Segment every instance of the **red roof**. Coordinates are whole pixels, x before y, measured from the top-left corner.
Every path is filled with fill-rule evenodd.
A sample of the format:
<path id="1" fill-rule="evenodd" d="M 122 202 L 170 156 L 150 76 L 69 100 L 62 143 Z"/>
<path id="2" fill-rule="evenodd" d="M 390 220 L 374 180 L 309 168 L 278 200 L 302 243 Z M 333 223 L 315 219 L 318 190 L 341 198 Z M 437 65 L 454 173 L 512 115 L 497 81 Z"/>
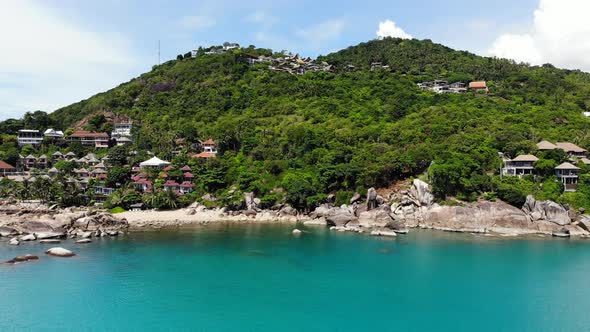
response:
<path id="1" fill-rule="evenodd" d="M 169 180 L 165 182 L 164 185 L 165 186 L 179 186 L 179 185 L 176 181 L 172 180 Z"/>
<path id="2" fill-rule="evenodd" d="M 159 176 L 162 178 L 168 178 L 168 175 L 165 173 L 163 173 Z"/>
<path id="3" fill-rule="evenodd" d="M 188 172 L 183 174 L 184 178 L 194 178 L 194 175 L 191 173 Z"/>
<path id="4" fill-rule="evenodd" d="M 173 166 L 170 165 L 170 166 L 165 167 L 163 170 L 163 171 L 167 172 L 173 170 Z"/>
<path id="5" fill-rule="evenodd" d="M 187 181 L 183 182 L 180 186 L 181 187 L 186 187 L 191 188 L 195 186 L 191 183 Z"/>
<path id="6" fill-rule="evenodd" d="M 205 158 L 209 159 L 210 158 L 214 158 L 217 156 L 213 153 L 206 152 L 202 152 L 200 153 L 191 155 L 192 158 Z"/>
<path id="7" fill-rule="evenodd" d="M 0 160 L 0 169 L 6 170 L 7 169 L 15 169 L 15 167 L 5 162 Z"/>
<path id="8" fill-rule="evenodd" d="M 99 138 L 107 138 L 109 137 L 107 133 L 103 132 L 96 132 L 80 131 L 76 131 L 69 137 L 84 138 L 88 137 Z"/>
<path id="9" fill-rule="evenodd" d="M 487 85 L 485 81 L 480 81 L 476 82 L 470 82 L 469 84 L 469 88 L 472 89 L 487 89 Z"/>
<path id="10" fill-rule="evenodd" d="M 201 144 L 206 145 L 214 145 L 216 144 L 214 140 L 211 138 L 207 139 L 206 141 L 202 142 L 201 143 Z"/>
<path id="11" fill-rule="evenodd" d="M 187 165 L 186 165 L 182 167 L 181 170 L 182 171 L 186 172 L 187 170 L 188 172 L 192 171 L 190 167 Z"/>
<path id="12" fill-rule="evenodd" d="M 107 179 L 107 174 L 100 174 L 96 177 L 99 179 Z"/>

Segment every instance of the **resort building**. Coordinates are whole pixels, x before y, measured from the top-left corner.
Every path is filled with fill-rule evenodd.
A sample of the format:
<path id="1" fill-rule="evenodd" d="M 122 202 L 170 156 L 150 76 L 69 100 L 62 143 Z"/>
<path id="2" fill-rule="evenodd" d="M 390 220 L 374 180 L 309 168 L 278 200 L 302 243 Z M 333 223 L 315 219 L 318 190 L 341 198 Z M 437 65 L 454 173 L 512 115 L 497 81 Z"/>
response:
<path id="1" fill-rule="evenodd" d="M 57 131 L 53 129 L 47 129 L 43 134 L 45 138 L 53 140 L 57 140 L 62 139 L 64 138 L 64 134 L 63 131 Z"/>
<path id="2" fill-rule="evenodd" d="M 170 162 L 164 161 L 156 157 L 154 157 L 146 161 L 140 163 L 140 167 L 142 170 L 145 169 L 157 169 L 161 170 L 170 165 Z"/>
<path id="3" fill-rule="evenodd" d="M 586 158 L 587 156 L 587 150 L 580 147 L 572 143 L 566 142 L 560 142 L 556 143 L 557 148 L 564 150 L 568 156 L 575 158 Z"/>
<path id="4" fill-rule="evenodd" d="M 474 91 L 477 92 L 482 92 L 489 93 L 489 88 L 487 87 L 487 83 L 484 81 L 478 81 L 474 82 L 470 82 L 469 85 L 469 89 Z"/>
<path id="5" fill-rule="evenodd" d="M 114 127 L 111 133 L 111 137 L 115 140 L 118 146 L 129 145 L 132 143 L 131 136 L 132 138 L 132 132 L 133 124 L 131 120 L 127 120 L 115 123 L 114 122 Z"/>
<path id="6" fill-rule="evenodd" d="M 13 166 L 5 162 L 0 160 L 0 175 L 5 176 L 12 175 L 16 173 L 17 171 L 16 167 Z"/>
<path id="7" fill-rule="evenodd" d="M 563 183 L 565 192 L 575 192 L 577 188 L 579 177 L 578 175 L 580 168 L 577 167 L 567 162 L 560 165 L 555 168 L 555 173 L 559 181 Z"/>
<path id="8" fill-rule="evenodd" d="M 78 141 L 85 146 L 93 146 L 96 148 L 109 148 L 109 136 L 107 133 L 101 132 L 75 131 L 71 136 L 67 137 L 70 142 L 74 142 Z"/>
<path id="9" fill-rule="evenodd" d="M 208 140 L 201 142 L 202 152 L 197 154 L 193 154 L 189 157 L 196 158 L 205 158 L 203 159 L 215 158 L 217 153 L 217 146 L 215 141 L 211 138 L 208 139 Z"/>
<path id="10" fill-rule="evenodd" d="M 563 150 L 570 158 L 587 158 L 588 151 L 587 150 L 569 142 L 559 142 L 555 144 L 547 141 L 542 141 L 537 144 L 537 148 L 541 151 L 547 151 L 559 149 Z"/>
<path id="11" fill-rule="evenodd" d="M 534 167 L 534 163 L 539 159 L 532 155 L 520 155 L 513 159 L 504 158 L 504 168 L 502 168 L 502 176 L 513 176 L 522 177 L 528 175 L 534 175 L 535 170 Z"/>
<path id="12" fill-rule="evenodd" d="M 21 146 L 29 145 L 36 146 L 41 145 L 43 141 L 43 135 L 39 130 L 35 130 L 23 129 L 18 131 L 17 138 L 18 145 Z"/>
<path id="13" fill-rule="evenodd" d="M 446 81 L 442 80 L 435 80 L 428 82 L 423 82 L 418 84 L 418 87 L 423 90 L 429 90 L 435 92 L 439 94 L 456 93 L 466 93 L 467 91 L 466 84 L 461 82 L 457 82 L 450 84 Z"/>

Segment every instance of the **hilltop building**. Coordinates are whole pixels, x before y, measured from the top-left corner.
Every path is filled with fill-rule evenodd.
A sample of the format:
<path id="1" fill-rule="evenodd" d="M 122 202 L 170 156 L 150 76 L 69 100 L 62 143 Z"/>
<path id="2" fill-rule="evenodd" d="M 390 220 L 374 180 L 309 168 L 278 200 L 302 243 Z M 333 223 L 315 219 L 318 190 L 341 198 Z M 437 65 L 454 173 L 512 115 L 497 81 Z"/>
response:
<path id="1" fill-rule="evenodd" d="M 489 88 L 487 87 L 487 83 L 484 81 L 475 81 L 477 82 L 473 82 L 469 83 L 469 89 L 478 92 L 482 92 L 489 93 Z"/>
<path id="2" fill-rule="evenodd" d="M 71 142 L 79 141 L 83 146 L 93 146 L 96 148 L 109 148 L 109 136 L 107 133 L 101 132 L 77 131 L 67 138 Z"/>

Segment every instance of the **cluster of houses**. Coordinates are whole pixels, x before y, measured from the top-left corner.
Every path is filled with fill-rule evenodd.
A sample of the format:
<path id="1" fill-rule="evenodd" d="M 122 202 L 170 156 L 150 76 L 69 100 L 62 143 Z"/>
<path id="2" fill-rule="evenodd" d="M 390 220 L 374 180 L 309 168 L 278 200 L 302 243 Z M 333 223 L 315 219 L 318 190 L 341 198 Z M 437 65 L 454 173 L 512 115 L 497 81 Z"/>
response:
<path id="1" fill-rule="evenodd" d="M 529 175 L 535 175 L 535 163 L 540 159 L 533 155 L 520 155 L 512 159 L 505 157 L 503 158 L 504 166 L 501 171 L 501 176 L 512 176 L 523 177 Z M 558 142 L 554 144 L 547 141 L 542 141 L 536 144 L 539 151 L 563 150 L 567 154 L 571 161 L 578 161 L 590 166 L 590 159 L 588 159 L 588 151 L 572 143 L 566 142 Z M 555 167 L 555 174 L 558 180 L 563 183 L 566 192 L 575 192 L 579 181 L 579 174 L 580 168 L 569 162 L 565 162 Z"/>
<path id="2" fill-rule="evenodd" d="M 17 134 L 17 142 L 20 147 L 27 146 L 41 146 L 44 142 L 57 143 L 61 142 L 66 143 L 78 142 L 84 146 L 89 146 L 97 148 L 109 148 L 111 141 L 118 145 L 128 145 L 132 143 L 131 132 L 133 126 L 131 120 L 119 123 L 114 123 L 111 134 L 104 132 L 76 131 L 68 136 L 64 135 L 63 131 L 59 131 L 52 129 L 47 129 L 44 133 L 38 130 L 26 129 L 19 130 Z"/>
<path id="3" fill-rule="evenodd" d="M 326 62 L 319 62 L 308 57 L 306 58 L 300 58 L 298 54 L 294 55 L 288 55 L 283 57 L 275 58 L 268 56 L 250 57 L 245 60 L 251 65 L 264 64 L 268 64 L 270 70 L 285 72 L 298 75 L 303 75 L 307 72 L 318 72 L 322 71 L 327 72 L 335 72 L 336 70 L 335 66 L 331 65 Z"/>
<path id="4" fill-rule="evenodd" d="M 164 190 L 170 190 L 175 192 L 179 195 L 183 195 L 191 192 L 195 189 L 193 184 L 194 176 L 191 169 L 188 165 L 183 166 L 180 170 L 182 173 L 182 179 L 171 179 L 167 173 L 175 170 L 173 166 L 168 162 L 155 157 L 152 158 L 141 163 L 139 167 L 133 167 L 131 179 L 136 190 L 141 193 L 152 192 L 153 188 L 153 184 L 149 177 L 148 169 L 159 171 L 159 177 L 165 180 L 163 187 Z"/>
<path id="5" fill-rule="evenodd" d="M 439 94 L 460 93 L 465 93 L 469 91 L 482 92 L 489 93 L 489 89 L 485 81 L 470 82 L 468 85 L 462 82 L 449 83 L 448 81 L 440 80 L 433 80 L 435 81 L 423 82 L 417 84 L 420 89 L 424 90 L 428 90 Z"/>

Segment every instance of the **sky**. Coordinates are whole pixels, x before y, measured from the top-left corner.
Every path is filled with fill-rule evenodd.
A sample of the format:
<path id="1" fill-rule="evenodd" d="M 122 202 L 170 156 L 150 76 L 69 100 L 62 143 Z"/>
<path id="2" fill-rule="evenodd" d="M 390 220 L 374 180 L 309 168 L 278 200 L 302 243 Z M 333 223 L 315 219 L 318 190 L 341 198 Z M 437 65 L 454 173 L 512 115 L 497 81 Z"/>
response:
<path id="1" fill-rule="evenodd" d="M 158 61 L 158 40 L 163 62 L 201 46 L 218 45 L 226 41 L 278 50 L 287 50 L 307 56 L 326 54 L 369 40 L 390 36 L 404 38 L 430 39 L 456 49 L 467 50 L 480 55 L 501 57 L 534 64 L 552 63 L 559 67 L 590 71 L 590 25 L 585 22 L 590 9 L 590 0 L 505 0 L 485 1 L 463 0 L 367 0 L 363 1 L 321 0 L 260 0 L 240 1 L 218 0 L 112 0 L 90 1 L 66 0 L 3 0 L 0 5 L 0 119 L 18 118 L 28 111 L 40 110 L 50 112 L 114 87 L 150 70 Z"/>

